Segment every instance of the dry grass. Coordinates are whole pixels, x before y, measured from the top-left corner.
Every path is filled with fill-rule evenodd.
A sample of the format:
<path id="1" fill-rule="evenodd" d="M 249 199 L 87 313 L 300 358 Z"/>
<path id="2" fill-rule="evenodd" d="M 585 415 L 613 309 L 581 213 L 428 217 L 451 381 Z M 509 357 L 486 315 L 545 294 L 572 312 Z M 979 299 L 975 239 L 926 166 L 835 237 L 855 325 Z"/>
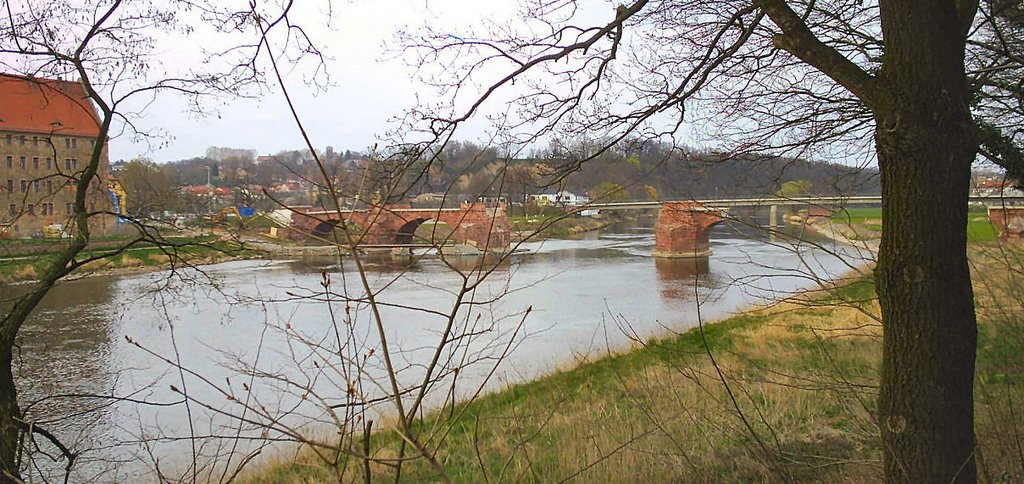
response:
<path id="1" fill-rule="evenodd" d="M 690 332 L 625 354 L 615 355 L 499 392 L 458 408 L 453 419 L 445 412 L 429 416 L 417 429 L 456 482 L 557 481 L 567 478 L 589 482 L 654 481 L 881 481 L 882 453 L 873 415 L 881 350 L 881 325 L 870 316 L 878 312 L 876 303 L 843 304 L 838 301 L 863 301 L 874 293 L 868 279 L 836 291 L 745 314 Z M 1024 251 L 987 247 L 972 252 L 981 329 L 976 406 L 980 473 L 984 481 L 1024 480 L 1024 351 L 1024 263 Z M 387 432 L 372 437 L 375 456 L 394 455 L 397 439 Z M 421 461 L 404 467 L 402 476 L 414 480 L 430 480 L 438 477 Z M 374 465 L 374 480 L 393 479 L 393 468 Z M 262 476 L 289 476 L 290 465 L 275 467 Z M 346 479 L 359 480 L 358 471 L 350 471 Z"/>
<path id="2" fill-rule="evenodd" d="M 980 477 L 985 481 L 1018 482 L 1024 480 L 1024 388 L 1024 282 L 1024 252 L 1019 245 L 978 246 L 970 252 L 978 317 L 981 324 L 975 398 L 976 428 L 978 433 Z"/>
<path id="3" fill-rule="evenodd" d="M 112 261 L 105 259 L 96 259 L 88 262 L 80 266 L 79 271 L 85 273 L 106 269 L 110 268 L 112 265 Z"/>
<path id="4" fill-rule="evenodd" d="M 123 254 L 117 264 L 117 266 L 122 267 L 138 267 L 144 265 L 143 261 L 132 256 L 128 254 Z"/>
<path id="5" fill-rule="evenodd" d="M 38 274 L 34 266 L 30 265 L 27 265 L 19 269 L 14 272 L 13 277 L 14 280 L 21 280 L 34 279 L 38 277 Z"/>
<path id="6" fill-rule="evenodd" d="M 170 263 L 171 257 L 166 254 L 162 253 L 154 253 L 147 256 L 147 265 L 166 265 Z M 140 263 L 141 266 L 141 260 Z"/>

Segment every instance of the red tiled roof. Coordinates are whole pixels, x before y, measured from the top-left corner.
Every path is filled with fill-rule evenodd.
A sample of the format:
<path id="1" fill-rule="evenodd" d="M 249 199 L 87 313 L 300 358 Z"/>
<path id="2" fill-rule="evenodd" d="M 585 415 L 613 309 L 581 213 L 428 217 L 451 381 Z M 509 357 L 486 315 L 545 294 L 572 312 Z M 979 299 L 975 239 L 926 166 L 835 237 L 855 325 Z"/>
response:
<path id="1" fill-rule="evenodd" d="M 82 84 L 75 82 L 38 78 L 29 78 L 5 74 L 0 74 L 0 130 L 85 136 L 97 136 L 99 132 L 99 122 L 96 112 Z"/>
<path id="2" fill-rule="evenodd" d="M 1004 188 L 1010 184 L 1001 180 L 985 180 L 977 184 L 977 188 L 985 189 L 994 188 Z"/>

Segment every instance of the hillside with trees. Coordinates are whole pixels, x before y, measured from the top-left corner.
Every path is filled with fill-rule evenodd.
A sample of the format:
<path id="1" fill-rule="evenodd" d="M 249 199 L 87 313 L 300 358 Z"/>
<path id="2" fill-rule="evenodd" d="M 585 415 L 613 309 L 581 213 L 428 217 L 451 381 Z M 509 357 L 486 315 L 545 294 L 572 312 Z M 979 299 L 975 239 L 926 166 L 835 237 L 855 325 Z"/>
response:
<path id="1" fill-rule="evenodd" d="M 408 159 L 399 154 L 324 151 L 317 155 L 345 196 L 369 200 L 376 194 L 390 194 L 392 204 L 423 200 L 423 194 L 448 193 L 447 202 L 453 204 L 464 199 L 501 196 L 513 202 L 526 202 L 533 193 L 560 188 L 587 195 L 596 200 L 661 200 L 699 198 L 756 197 L 778 193 L 787 182 L 800 182 L 805 194 L 836 195 L 879 194 L 878 170 L 817 161 L 748 154 L 717 153 L 650 142 L 589 154 L 584 147 L 539 149 L 525 156 L 503 156 L 500 149 L 464 141 L 453 141 L 430 155 L 433 159 Z M 319 169 L 308 152 L 300 150 L 286 150 L 273 155 L 256 157 L 254 151 L 211 147 L 206 156 L 159 164 L 163 179 L 177 187 L 211 184 L 216 187 L 247 191 L 255 197 L 265 189 L 282 195 L 274 200 L 291 204 L 323 204 Z M 134 186 L 139 176 L 125 181 L 131 194 L 146 188 Z"/>

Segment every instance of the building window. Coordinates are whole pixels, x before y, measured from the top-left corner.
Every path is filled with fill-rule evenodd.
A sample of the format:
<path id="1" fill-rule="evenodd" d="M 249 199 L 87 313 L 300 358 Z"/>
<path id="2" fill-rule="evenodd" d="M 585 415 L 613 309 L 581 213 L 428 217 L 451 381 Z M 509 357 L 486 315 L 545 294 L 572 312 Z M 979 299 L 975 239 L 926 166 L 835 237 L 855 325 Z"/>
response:
<path id="1" fill-rule="evenodd" d="M 34 204 L 27 204 L 26 209 L 26 213 L 29 215 L 35 215 L 34 212 Z"/>
<path id="2" fill-rule="evenodd" d="M 8 193 L 13 193 L 14 189 L 13 179 L 7 179 L 6 188 Z"/>
<path id="3" fill-rule="evenodd" d="M 9 168 L 9 169 L 13 167 L 13 157 L 9 155 L 7 156 L 6 157 L 6 167 Z"/>
<path id="4" fill-rule="evenodd" d="M 65 169 L 67 170 L 71 170 L 71 160 L 70 158 L 66 158 L 65 161 Z"/>
<path id="5" fill-rule="evenodd" d="M 66 204 L 66 213 L 69 215 L 73 213 L 74 206 L 73 203 L 69 202 L 67 203 Z"/>
<path id="6" fill-rule="evenodd" d="M 52 193 L 53 191 L 53 181 L 51 180 L 47 180 L 46 183 L 47 191 L 48 193 Z"/>
<path id="7" fill-rule="evenodd" d="M 33 157 L 32 162 L 33 160 L 33 169 L 38 170 L 40 165 L 39 162 L 39 158 L 37 157 Z"/>
<path id="8" fill-rule="evenodd" d="M 23 194 L 28 192 L 28 183 L 26 180 L 22 179 L 21 181 L 20 179 L 20 190 Z"/>
<path id="9" fill-rule="evenodd" d="M 17 215 L 17 205 L 13 203 L 12 203 L 10 204 L 9 205 L 9 215 L 13 217 Z"/>
<path id="10" fill-rule="evenodd" d="M 12 134 L 7 134 L 6 137 L 6 143 L 7 145 L 11 145 L 13 141 L 13 137 Z"/>
<path id="11" fill-rule="evenodd" d="M 71 141 L 71 147 L 73 148 L 77 148 L 77 138 L 72 138 Z"/>
<path id="12" fill-rule="evenodd" d="M 90 143 L 90 147 L 93 148 L 95 147 L 95 141 L 94 139 L 90 139 L 89 141 Z"/>
<path id="13" fill-rule="evenodd" d="M 71 139 L 69 138 L 65 138 L 65 147 L 67 148 L 71 148 Z"/>
<path id="14" fill-rule="evenodd" d="M 36 193 L 39 193 L 40 191 L 40 185 L 41 185 L 39 180 L 34 180 L 33 183 L 34 189 Z"/>
<path id="15" fill-rule="evenodd" d="M 77 171 L 78 167 L 78 161 L 76 158 L 72 158 L 72 169 L 76 171 Z"/>
<path id="16" fill-rule="evenodd" d="M 52 167 L 52 161 L 50 157 L 47 157 L 45 160 L 45 165 L 47 170 L 50 170 Z"/>
<path id="17" fill-rule="evenodd" d="M 21 169 L 26 169 L 27 167 L 26 157 L 23 156 L 19 158 L 19 164 Z"/>
<path id="18" fill-rule="evenodd" d="M 20 138 L 20 145 L 24 146 L 25 144 L 26 146 L 26 137 L 25 135 L 21 135 Z"/>
<path id="19" fill-rule="evenodd" d="M 32 141 L 32 143 L 34 147 L 38 147 L 39 145 L 39 137 L 37 136 L 33 136 Z"/>

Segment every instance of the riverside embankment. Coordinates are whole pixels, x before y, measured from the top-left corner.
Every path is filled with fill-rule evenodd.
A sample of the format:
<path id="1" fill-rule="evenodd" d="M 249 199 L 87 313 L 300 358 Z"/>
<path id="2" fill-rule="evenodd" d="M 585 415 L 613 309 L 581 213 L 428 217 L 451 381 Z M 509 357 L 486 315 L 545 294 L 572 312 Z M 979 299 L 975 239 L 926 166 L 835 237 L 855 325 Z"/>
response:
<path id="1" fill-rule="evenodd" d="M 293 424 L 310 436 L 322 436 L 325 430 L 317 420 L 319 401 L 281 390 L 278 376 L 301 382 L 318 368 L 300 352 L 334 354 L 337 343 L 328 304 L 339 318 L 352 318 L 338 327 L 360 344 L 368 365 L 360 373 L 367 400 L 380 396 L 380 349 L 370 313 L 359 299 L 347 303 L 337 295 L 359 291 L 358 274 L 333 258 L 319 261 L 238 261 L 205 266 L 202 273 L 184 271 L 179 278 L 166 279 L 163 273 L 117 277 L 99 277 L 58 286 L 23 332 L 21 373 L 26 402 L 51 395 L 146 395 L 147 405 L 125 400 L 111 401 L 102 414 L 89 422 L 63 421 L 55 430 L 81 435 L 84 442 L 102 443 L 93 453 L 102 462 L 116 461 L 136 445 L 146 450 L 135 466 L 120 466 L 111 476 L 125 479 L 151 476 L 145 455 L 159 456 L 163 471 L 188 468 L 190 428 L 234 428 L 229 415 L 239 415 L 239 377 L 261 403 L 279 402 L 265 407 L 273 422 Z M 771 298 L 799 292 L 812 283 L 792 271 L 808 262 L 826 265 L 815 272 L 837 274 L 845 264 L 812 247 L 793 248 L 738 234 L 723 233 L 712 241 L 714 256 L 705 262 L 652 260 L 653 233 L 648 228 L 575 240 L 530 242 L 530 255 L 518 255 L 498 266 L 472 293 L 475 303 L 464 308 L 467 321 L 477 324 L 468 352 L 478 364 L 460 364 L 458 399 L 480 384 L 490 392 L 564 368 L 692 327 L 700 320 L 721 319 Z M 452 290 L 477 266 L 453 266 L 434 260 L 367 261 L 369 282 L 376 292 L 393 356 L 403 362 L 399 383 L 410 386 L 439 337 L 437 331 L 453 302 Z M 70 397 L 46 398 L 46 405 L 32 405 L 35 419 L 90 404 Z M 345 397 L 332 380 L 318 379 L 308 388 L 330 405 Z M 189 390 L 189 401 L 215 409 L 189 413 L 173 388 Z M 515 346 L 491 376 L 493 357 L 512 338 Z M 245 425 L 243 447 L 261 438 L 263 429 Z M 230 382 L 237 399 L 230 400 L 209 382 Z M 175 370 L 176 353 L 188 370 L 204 377 L 200 380 Z M 428 408 L 437 408 L 446 397 L 440 391 L 427 399 Z M 146 435 L 169 435 L 175 438 L 138 441 L 142 428 Z M 242 376 L 245 365 L 256 367 L 256 380 Z M 381 403 L 369 411 L 387 414 L 387 406 Z M 330 303 L 323 295 L 325 281 L 331 285 Z M 518 333 L 525 309 L 533 307 Z M 312 358 L 324 368 L 323 356 Z M 294 402 L 298 411 L 286 412 Z M 135 444 L 109 445 L 127 440 Z M 209 465 L 226 465 L 227 459 Z"/>
<path id="2" fill-rule="evenodd" d="M 830 289 L 808 292 L 769 307 L 753 310 L 682 332 L 669 331 L 662 339 L 636 340 L 632 351 L 608 353 L 526 383 L 519 384 L 416 420 L 414 428 L 451 480 L 459 482 L 558 481 L 575 478 L 591 482 L 822 481 L 874 482 L 882 480 L 882 450 L 874 417 L 882 331 L 871 277 L 854 277 Z M 980 477 L 984 481 L 1024 479 L 1024 461 L 1016 443 L 1024 425 L 1017 403 L 1024 395 L 1024 279 L 1020 270 L 1024 254 L 1019 245 L 971 244 L 980 331 L 976 385 L 976 416 Z M 357 453 L 366 446 L 377 461 L 365 466 L 356 457 L 348 458 L 340 481 L 394 480 L 397 467 L 385 463 L 399 455 L 400 439 L 392 432 L 380 432 L 352 445 Z M 297 483 L 339 479 L 340 467 L 330 466 L 301 451 L 296 458 L 281 459 L 248 475 L 248 482 Z M 403 480 L 436 480 L 440 474 L 406 449 Z"/>
<path id="3" fill-rule="evenodd" d="M 72 280 L 99 276 L 128 275 L 163 271 L 174 268 L 202 266 L 233 260 L 250 259 L 262 257 L 260 252 L 235 240 L 219 238 L 215 236 L 179 236 L 171 237 L 159 244 L 128 239 L 102 239 L 90 244 L 75 260 L 85 262 L 68 279 Z M 47 269 L 67 241 L 59 240 L 4 241 L 0 248 L 0 284 L 7 285 L 34 281 Z"/>

